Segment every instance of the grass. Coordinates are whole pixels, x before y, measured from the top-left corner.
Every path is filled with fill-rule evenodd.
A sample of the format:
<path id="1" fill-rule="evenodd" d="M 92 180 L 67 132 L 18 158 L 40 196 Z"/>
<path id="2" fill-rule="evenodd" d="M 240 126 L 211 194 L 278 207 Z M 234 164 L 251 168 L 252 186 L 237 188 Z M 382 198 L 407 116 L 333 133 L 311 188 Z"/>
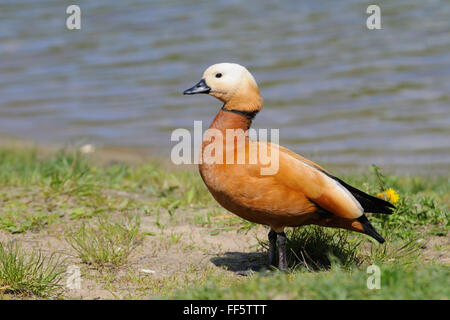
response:
<path id="1" fill-rule="evenodd" d="M 385 175 L 378 167 L 371 167 L 365 175 L 340 175 L 344 181 L 374 195 L 391 188 L 400 196 L 393 215 L 369 215 L 371 222 L 387 240 L 387 244 L 379 245 L 366 236 L 346 231 L 311 226 L 287 230 L 290 273 L 269 272 L 242 278 L 230 271 L 235 267 L 265 260 L 266 230 L 226 212 L 212 199 L 197 171 L 170 169 L 159 163 L 146 161 L 140 163 L 100 162 L 74 151 L 64 150 L 44 154 L 38 149 L 1 148 L 0 153 L 0 239 L 14 238 L 26 244 L 30 242 L 45 246 L 50 242 L 59 243 L 60 251 L 67 255 L 73 265 L 82 265 L 83 277 L 92 288 L 109 292 L 115 298 L 212 298 L 269 299 L 278 298 L 309 299 L 402 299 L 445 299 L 449 296 L 446 281 L 448 277 L 448 263 L 445 257 L 450 250 L 447 239 L 449 227 L 450 178 L 442 176 L 405 176 Z M 25 296 L 52 297 L 59 293 L 61 277 L 54 255 L 2 245 L 0 253 L 1 273 L 0 295 L 6 292 L 16 298 Z M 381 267 L 382 290 L 368 290 L 366 268 L 373 263 Z M 156 269 L 155 275 L 142 274 L 139 269 Z M 63 297 L 70 298 L 77 294 L 64 291 Z M 246 253 L 236 245 L 245 245 Z M 230 247 L 238 252 L 230 255 Z"/>
<path id="2" fill-rule="evenodd" d="M 0 227 L 19 233 L 24 232 L 36 226 L 46 225 L 53 222 L 53 214 L 68 215 L 73 219 L 92 217 L 101 213 L 119 209 L 123 212 L 147 206 L 147 210 L 152 211 L 163 208 L 173 216 L 179 207 L 191 206 L 196 207 L 207 207 L 213 203 L 212 197 L 206 192 L 199 176 L 189 171 L 169 172 L 156 163 L 146 163 L 134 166 L 122 163 L 100 166 L 94 163 L 80 153 L 61 150 L 46 157 L 39 156 L 37 149 L 23 150 L 10 148 L 0 150 L 0 189 L 2 204 L 2 212 Z M 138 194 L 144 201 L 129 198 L 126 193 Z M 150 197 L 152 199 L 151 206 L 147 204 Z M 43 214 L 38 218 L 39 211 Z M 125 197 L 119 195 L 125 192 Z M 26 211 L 33 211 L 31 215 Z"/>
<path id="3" fill-rule="evenodd" d="M 392 215 L 373 215 L 369 218 L 376 228 L 382 230 L 390 230 L 396 237 L 407 239 L 418 235 L 419 237 L 425 226 L 429 228 L 428 233 L 445 236 L 449 229 L 449 210 L 450 178 L 444 176 L 428 178 L 426 177 L 410 177 L 384 176 L 379 168 L 373 166 L 370 168 L 373 174 L 360 176 L 347 176 L 344 180 L 360 188 L 364 191 L 374 195 L 390 188 L 394 189 L 399 194 L 400 198 Z M 408 228 L 403 227 L 407 224 Z"/>
<path id="4" fill-rule="evenodd" d="M 94 225 L 87 225 L 84 223 L 75 231 L 71 232 L 67 237 L 67 241 L 74 250 L 82 262 L 99 268 L 110 267 L 119 267 L 127 263 L 129 257 L 142 240 L 142 236 L 139 231 L 139 218 L 135 216 L 135 219 L 129 218 L 122 219 L 121 221 L 109 221 L 103 217 L 99 217 Z"/>
<path id="5" fill-rule="evenodd" d="M 33 251 L 30 253 L 26 252 L 17 244 L 10 243 L 6 245 L 0 242 L 0 294 L 13 294 L 21 296 L 27 296 L 34 295 L 42 297 L 47 297 L 56 294 L 60 291 L 62 276 L 65 271 L 61 265 L 62 261 L 53 254 L 48 257 L 43 256 L 42 252 Z"/>
<path id="6" fill-rule="evenodd" d="M 297 228 L 288 233 L 288 240 L 287 244 L 288 256 L 288 261 L 294 269 L 305 267 L 308 270 L 322 270 L 329 269 L 334 261 L 339 262 L 343 268 L 348 268 L 361 263 L 362 257 L 357 256 L 361 242 L 358 238 L 352 238 L 349 233 L 343 230 L 329 230 L 314 226 L 310 226 L 303 228 Z"/>
<path id="7" fill-rule="evenodd" d="M 430 265 L 419 269 L 411 267 L 405 268 L 391 265 L 381 266 L 381 289 L 369 290 L 367 286 L 368 273 L 363 269 L 356 269 L 346 270 L 336 266 L 325 272 L 297 272 L 286 275 L 278 273 L 268 276 L 255 275 L 245 280 L 237 279 L 230 285 L 224 286 L 219 279 L 213 277 L 201 286 L 181 290 L 175 293 L 173 298 L 180 299 L 306 299 L 448 299 L 450 295 L 450 290 L 448 286 L 442 284 L 443 279 L 448 279 L 450 272 L 449 267 Z"/>
<path id="8" fill-rule="evenodd" d="M 288 261 L 292 270 L 322 271 L 331 269 L 333 265 L 339 265 L 340 268 L 347 270 L 354 267 L 365 266 L 375 263 L 381 263 L 394 262 L 403 265 L 408 264 L 419 256 L 420 243 L 414 239 L 406 241 L 391 241 L 391 236 L 387 239 L 390 243 L 390 245 L 383 246 L 363 236 L 348 231 L 317 227 L 318 226 L 309 226 L 301 228 L 296 228 L 288 233 L 287 250 L 288 248 Z"/>

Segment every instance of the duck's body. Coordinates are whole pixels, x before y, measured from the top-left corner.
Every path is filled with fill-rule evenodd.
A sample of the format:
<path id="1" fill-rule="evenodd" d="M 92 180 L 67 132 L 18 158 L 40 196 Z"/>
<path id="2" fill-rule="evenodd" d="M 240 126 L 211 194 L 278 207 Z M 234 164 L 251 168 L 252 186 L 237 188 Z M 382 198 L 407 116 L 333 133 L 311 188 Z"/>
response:
<path id="1" fill-rule="evenodd" d="M 237 86 L 231 89 L 229 84 L 239 78 L 228 80 L 227 89 L 232 91 L 231 95 L 224 90 L 212 91 L 208 84 L 216 85 L 217 79 L 211 80 L 211 75 L 234 71 L 228 64 L 221 64 L 210 67 L 204 74 L 204 78 L 197 86 L 185 91 L 188 94 L 196 93 L 188 90 L 198 89 L 201 82 L 207 92 L 225 102 L 223 107 L 212 122 L 210 129 L 221 131 L 223 138 L 223 161 L 209 164 L 204 162 L 199 165 L 199 171 L 206 185 L 213 196 L 224 208 L 244 219 L 272 227 L 269 234 L 270 246 L 269 258 L 273 264 L 275 242 L 278 234 L 278 244 L 280 248 L 280 268 L 286 268 L 284 228 L 313 224 L 329 227 L 342 228 L 369 234 L 380 242 L 384 242 L 383 238 L 378 234 L 364 215 L 364 211 L 391 213 L 392 204 L 366 194 L 344 183 L 313 162 L 283 147 L 266 142 L 251 141 L 246 134 L 242 143 L 236 143 L 234 139 L 226 139 L 226 131 L 231 129 L 246 132 L 250 128 L 253 117 L 263 106 L 255 80 L 239 67 L 236 71 L 241 78 Z M 262 169 L 268 164 L 262 164 L 258 153 L 267 149 L 278 154 L 278 170 L 272 174 L 262 174 Z M 243 154 L 244 163 L 229 162 L 226 158 L 226 150 L 232 153 L 235 161 Z M 205 139 L 202 144 L 202 154 L 211 144 L 218 142 L 213 139 Z M 255 162 L 249 160 L 249 154 L 258 155 Z"/>
<path id="2" fill-rule="evenodd" d="M 364 232 L 364 228 L 357 219 L 363 215 L 364 211 L 362 207 L 352 194 L 321 167 L 313 162 L 281 146 L 275 146 L 268 142 L 262 142 L 252 141 L 245 135 L 245 144 L 238 147 L 234 140 L 227 142 L 225 130 L 230 129 L 241 129 L 246 132 L 252 122 L 244 116 L 221 109 L 209 128 L 221 130 L 223 137 L 224 151 L 228 147 L 234 151 L 234 159 L 238 159 L 241 153 L 245 153 L 246 160 L 244 164 L 226 164 L 225 153 L 223 163 L 199 164 L 199 171 L 206 185 L 213 196 L 224 208 L 249 221 L 270 226 L 274 231 L 282 231 L 284 227 L 293 227 L 311 224 L 344 228 L 355 231 Z M 265 166 L 260 163 L 250 164 L 248 158 L 252 148 L 256 154 L 262 149 L 257 147 L 263 143 L 269 148 L 277 147 L 279 154 L 279 171 L 273 175 L 262 175 L 260 169 Z M 202 151 L 214 141 L 206 140 L 202 144 Z"/>

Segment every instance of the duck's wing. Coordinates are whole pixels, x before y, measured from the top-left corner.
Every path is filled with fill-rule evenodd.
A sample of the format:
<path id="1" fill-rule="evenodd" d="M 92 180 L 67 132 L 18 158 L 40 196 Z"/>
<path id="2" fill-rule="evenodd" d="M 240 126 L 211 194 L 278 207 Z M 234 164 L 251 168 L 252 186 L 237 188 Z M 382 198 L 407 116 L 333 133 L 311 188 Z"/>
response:
<path id="1" fill-rule="evenodd" d="M 284 153 L 315 168 L 327 174 L 330 174 L 325 169 L 316 163 L 284 147 L 280 146 L 278 146 L 279 150 Z M 276 145 L 271 144 L 274 146 Z"/>
<path id="2" fill-rule="evenodd" d="M 360 204 L 363 208 L 365 212 L 377 213 L 388 214 L 392 214 L 395 207 L 392 203 L 389 202 L 370 195 L 348 184 L 342 180 L 334 176 L 329 172 L 317 164 L 310 160 L 301 156 L 290 150 L 286 148 L 279 146 L 280 151 L 320 171 L 329 177 L 334 180 L 342 187 L 349 191 L 352 195 Z"/>
<path id="3" fill-rule="evenodd" d="M 365 212 L 387 214 L 392 214 L 395 207 L 392 203 L 376 197 L 370 195 L 350 185 L 338 178 L 331 175 L 328 175 L 335 180 L 348 190 L 357 200 L 362 206 Z"/>
<path id="4" fill-rule="evenodd" d="M 271 154 L 273 152 L 278 153 L 278 157 L 273 157 L 272 160 L 278 158 L 278 169 L 271 175 L 274 180 L 274 185 L 282 185 L 284 189 L 289 190 L 300 197 L 306 199 L 312 204 L 321 209 L 338 217 L 349 219 L 356 219 L 362 216 L 364 211 L 361 205 L 349 191 L 337 181 L 331 177 L 323 168 L 311 161 L 298 155 L 287 149 L 274 144 L 263 142 L 258 142 L 260 150 L 267 146 Z M 257 167 L 264 167 L 261 163 Z M 265 143 L 265 146 L 260 145 Z"/>

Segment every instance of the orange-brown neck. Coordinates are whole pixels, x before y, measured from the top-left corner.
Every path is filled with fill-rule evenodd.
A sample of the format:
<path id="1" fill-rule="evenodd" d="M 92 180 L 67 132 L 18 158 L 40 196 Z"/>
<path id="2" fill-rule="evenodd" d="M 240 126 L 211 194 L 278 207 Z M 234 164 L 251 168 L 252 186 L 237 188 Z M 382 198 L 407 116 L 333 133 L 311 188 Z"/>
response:
<path id="1" fill-rule="evenodd" d="M 214 119 L 204 137 L 201 148 L 201 158 L 202 160 L 199 166 L 203 179 L 204 177 L 202 171 L 206 168 L 213 168 L 217 165 L 225 164 L 237 163 L 238 155 L 242 150 L 244 155 L 249 155 L 245 148 L 248 148 L 249 139 L 248 134 L 248 129 L 250 128 L 252 120 L 243 114 L 221 109 Z"/>
<path id="2" fill-rule="evenodd" d="M 217 129 L 224 132 L 227 129 L 241 129 L 246 131 L 250 128 L 254 114 L 249 113 L 235 112 L 222 108 L 218 113 L 209 127 L 212 128 Z"/>

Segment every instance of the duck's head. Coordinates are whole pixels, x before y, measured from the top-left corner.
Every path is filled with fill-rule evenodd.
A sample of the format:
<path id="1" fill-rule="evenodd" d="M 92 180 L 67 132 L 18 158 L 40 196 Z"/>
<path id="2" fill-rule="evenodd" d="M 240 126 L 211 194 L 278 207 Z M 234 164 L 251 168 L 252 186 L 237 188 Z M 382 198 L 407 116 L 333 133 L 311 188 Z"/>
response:
<path id="1" fill-rule="evenodd" d="M 182 92 L 189 95 L 202 93 L 210 95 L 224 102 L 225 109 L 247 112 L 259 111 L 262 107 L 262 99 L 260 95 L 258 87 L 254 78 L 246 68 L 238 64 L 230 63 L 219 63 L 208 67 L 203 74 L 202 79 L 193 87 Z"/>

